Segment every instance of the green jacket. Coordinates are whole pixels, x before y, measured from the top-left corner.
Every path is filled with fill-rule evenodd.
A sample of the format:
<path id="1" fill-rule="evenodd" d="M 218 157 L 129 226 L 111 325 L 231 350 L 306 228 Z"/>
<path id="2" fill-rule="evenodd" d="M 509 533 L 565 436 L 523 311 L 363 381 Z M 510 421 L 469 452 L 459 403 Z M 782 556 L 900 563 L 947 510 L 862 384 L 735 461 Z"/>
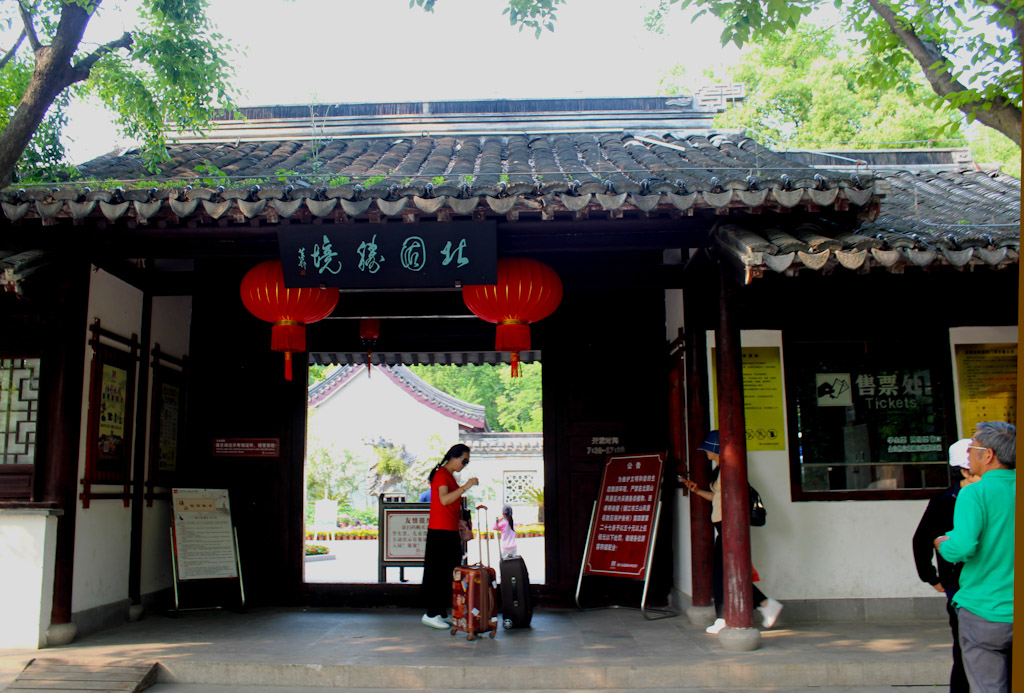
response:
<path id="1" fill-rule="evenodd" d="M 985 473 L 979 481 L 960 489 L 954 511 L 954 528 L 947 535 L 949 539 L 939 544 L 938 551 L 947 561 L 964 563 L 960 577 L 960 587 L 953 598 L 954 604 L 992 622 L 1013 623 L 1014 552 L 1015 542 L 1015 470 L 995 469 Z"/>

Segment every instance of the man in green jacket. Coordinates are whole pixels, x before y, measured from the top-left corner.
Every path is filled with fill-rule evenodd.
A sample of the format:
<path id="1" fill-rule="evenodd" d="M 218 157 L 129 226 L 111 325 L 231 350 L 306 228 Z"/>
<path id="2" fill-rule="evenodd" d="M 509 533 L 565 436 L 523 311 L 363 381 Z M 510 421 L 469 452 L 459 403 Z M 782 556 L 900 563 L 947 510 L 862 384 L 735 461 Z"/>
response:
<path id="1" fill-rule="evenodd" d="M 1002 422 L 984 422 L 978 424 L 968 449 L 969 468 L 972 475 L 980 477 L 978 482 L 961 489 L 954 511 L 954 527 L 948 534 L 935 539 L 935 547 L 943 558 L 951 562 L 963 562 L 959 589 L 952 599 L 959 617 L 959 635 L 964 664 L 972 693 L 1009 691 L 1012 644 L 1015 525 L 1015 426 Z"/>

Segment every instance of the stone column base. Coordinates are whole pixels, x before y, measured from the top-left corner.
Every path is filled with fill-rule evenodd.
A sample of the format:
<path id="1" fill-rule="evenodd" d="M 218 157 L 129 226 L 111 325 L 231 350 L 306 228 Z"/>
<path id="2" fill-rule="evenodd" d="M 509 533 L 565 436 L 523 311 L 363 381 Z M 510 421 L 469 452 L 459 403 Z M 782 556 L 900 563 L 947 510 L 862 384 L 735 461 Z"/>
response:
<path id="1" fill-rule="evenodd" d="M 686 608 L 686 614 L 689 622 L 693 625 L 705 628 L 713 623 L 716 617 L 714 606 L 696 606 L 692 605 Z"/>
<path id="2" fill-rule="evenodd" d="M 51 623 L 47 629 L 46 636 L 47 646 L 59 646 L 71 643 L 77 635 L 77 627 L 75 623 L 69 622 L 70 623 L 56 624 Z"/>
<path id="3" fill-rule="evenodd" d="M 759 647 L 760 639 L 760 631 L 756 628 L 734 628 L 726 626 L 718 634 L 719 641 L 724 649 L 732 651 L 753 651 Z"/>

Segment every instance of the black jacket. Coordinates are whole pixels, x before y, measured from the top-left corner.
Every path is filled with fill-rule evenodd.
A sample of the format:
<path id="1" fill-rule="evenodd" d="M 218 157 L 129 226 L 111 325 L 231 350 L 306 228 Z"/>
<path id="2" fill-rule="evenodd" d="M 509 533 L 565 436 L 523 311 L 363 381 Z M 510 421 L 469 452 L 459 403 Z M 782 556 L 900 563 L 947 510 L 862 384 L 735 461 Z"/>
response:
<path id="1" fill-rule="evenodd" d="M 934 548 L 933 542 L 936 537 L 944 535 L 953 528 L 953 518 L 956 495 L 960 488 L 958 484 L 945 490 L 938 496 L 930 500 L 913 537 L 913 550 L 917 571 L 921 580 L 931 585 L 941 583 L 950 598 L 958 588 L 958 579 L 960 564 L 952 564 L 942 558 Z M 938 567 L 937 572 L 932 560 L 933 556 Z"/>

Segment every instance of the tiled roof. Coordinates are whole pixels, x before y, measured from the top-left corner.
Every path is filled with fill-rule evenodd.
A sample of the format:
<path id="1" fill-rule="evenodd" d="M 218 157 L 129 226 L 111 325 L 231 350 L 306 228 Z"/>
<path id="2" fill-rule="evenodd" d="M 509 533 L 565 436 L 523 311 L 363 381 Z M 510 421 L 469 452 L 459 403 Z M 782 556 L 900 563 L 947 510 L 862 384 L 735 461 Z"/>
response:
<path id="1" fill-rule="evenodd" d="M 864 222 L 854 233 L 831 227 L 827 222 L 803 224 L 785 231 L 776 227 L 726 224 L 717 228 L 716 241 L 741 268 L 746 282 L 770 272 L 794 274 L 802 270 L 831 271 L 839 267 L 863 273 L 878 267 L 901 273 L 905 267 L 950 266 L 961 269 L 979 267 L 1004 267 L 1018 262 L 1020 246 L 1020 180 L 1007 175 L 974 170 L 896 171 L 878 173 L 890 186 L 876 219 Z"/>
<path id="2" fill-rule="evenodd" d="M 455 420 L 462 426 L 472 430 L 487 431 L 485 407 L 466 402 L 430 385 L 403 365 L 376 366 L 373 370 L 387 377 L 420 403 Z M 343 365 L 331 372 L 328 377 L 310 387 L 308 393 L 308 404 L 312 407 L 320 406 L 355 376 L 367 369 L 365 364 Z"/>
<path id="3" fill-rule="evenodd" d="M 213 135 L 184 137 L 168 149 L 170 158 L 159 175 L 148 174 L 137 150 L 103 156 L 80 167 L 85 180 L 59 185 L 0 190 L 0 206 L 9 228 L 91 223 L 100 229 L 166 228 L 171 242 L 176 228 L 236 227 L 239 240 L 251 229 L 292 222 L 405 221 L 497 218 L 509 221 L 574 222 L 589 218 L 630 219 L 638 229 L 649 219 L 676 221 L 701 244 L 709 228 L 748 281 L 767 272 L 884 268 L 897 273 L 907 266 L 1001 267 L 1018 262 L 1020 182 L 1008 176 L 971 171 L 954 163 L 935 173 L 935 154 L 880 152 L 890 166 L 847 165 L 835 156 L 782 154 L 763 147 L 742 132 L 709 130 L 714 108 L 696 97 L 690 100 L 636 99 L 348 104 L 303 117 L 308 107 L 250 108 L 245 121 L 224 121 Z M 32 247 L 6 247 L 0 235 L 0 256 Z M 911 171 L 899 170 L 898 161 L 915 156 Z M 17 286 L 18 265 L 9 268 Z M 717 93 L 720 102 L 738 95 Z"/>
<path id="4" fill-rule="evenodd" d="M 474 455 L 525 454 L 535 454 L 543 452 L 543 433 L 504 433 L 492 432 L 476 433 L 465 433 L 460 437 L 460 441 L 469 446 Z"/>

